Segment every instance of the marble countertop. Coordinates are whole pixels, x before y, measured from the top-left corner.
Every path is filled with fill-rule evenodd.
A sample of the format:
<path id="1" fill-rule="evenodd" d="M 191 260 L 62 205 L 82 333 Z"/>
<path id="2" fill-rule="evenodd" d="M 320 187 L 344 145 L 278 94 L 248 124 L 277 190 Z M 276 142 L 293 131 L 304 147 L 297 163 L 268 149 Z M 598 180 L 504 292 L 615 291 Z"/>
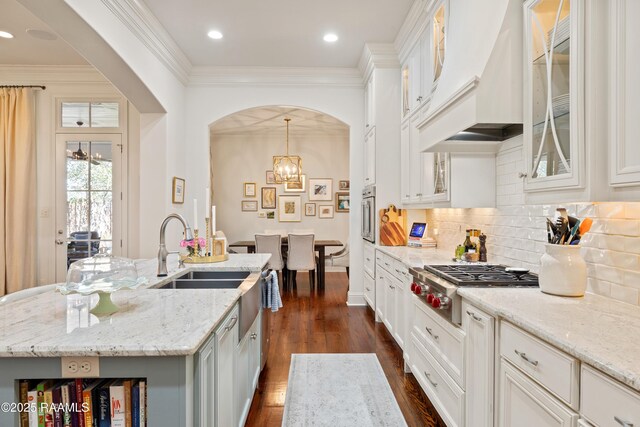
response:
<path id="1" fill-rule="evenodd" d="M 177 259 L 169 261 L 169 276 L 161 278 L 156 277 L 157 260 L 145 260 L 135 261 L 139 276 L 146 277 L 150 282 L 142 289 L 117 291 L 111 298 L 122 309 L 109 317 L 96 317 L 88 312 L 97 302 L 97 295 L 86 296 L 74 295 L 64 296 L 54 290 L 3 305 L 0 311 L 0 357 L 117 356 L 177 356 L 194 354 L 239 299 L 243 292 L 255 284 L 270 256 L 262 254 L 230 254 L 230 259 L 225 262 L 207 265 L 190 265 L 186 268 L 179 269 Z M 163 284 L 190 271 L 248 271 L 252 272 L 238 289 L 149 289 Z"/>
<path id="2" fill-rule="evenodd" d="M 426 264 L 450 264 L 454 263 L 453 258 L 453 254 L 449 251 L 436 248 L 416 248 L 404 246 L 385 246 L 375 245 L 376 249 L 402 262 L 409 267 L 422 267 Z"/>
<path id="3" fill-rule="evenodd" d="M 579 298 L 554 296 L 542 293 L 539 289 L 508 289 L 460 288 L 457 293 L 478 307 L 514 324 L 582 361 L 604 372 L 640 392 L 640 312 L 640 308 L 600 296 L 589 294 Z"/>

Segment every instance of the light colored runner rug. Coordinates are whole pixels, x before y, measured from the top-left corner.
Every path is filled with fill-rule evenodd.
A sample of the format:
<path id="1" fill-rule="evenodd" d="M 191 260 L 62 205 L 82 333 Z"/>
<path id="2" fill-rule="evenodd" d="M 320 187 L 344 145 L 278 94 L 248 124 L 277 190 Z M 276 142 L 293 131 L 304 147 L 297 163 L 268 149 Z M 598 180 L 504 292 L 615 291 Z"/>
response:
<path id="1" fill-rule="evenodd" d="M 407 425 L 380 364 L 375 354 L 292 354 L 282 427 L 315 426 L 329 426 L 333 427 L 344 426 L 389 426 L 398 427 Z"/>

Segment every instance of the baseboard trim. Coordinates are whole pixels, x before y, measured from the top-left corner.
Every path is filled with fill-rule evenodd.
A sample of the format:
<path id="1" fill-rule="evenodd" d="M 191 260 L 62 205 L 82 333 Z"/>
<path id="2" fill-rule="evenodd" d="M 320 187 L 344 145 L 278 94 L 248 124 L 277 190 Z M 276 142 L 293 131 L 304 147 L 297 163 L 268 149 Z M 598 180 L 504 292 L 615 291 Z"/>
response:
<path id="1" fill-rule="evenodd" d="M 347 305 L 350 306 L 365 306 L 368 304 L 367 303 L 364 297 L 364 294 L 360 293 L 353 293 L 349 292 L 348 294 Z"/>

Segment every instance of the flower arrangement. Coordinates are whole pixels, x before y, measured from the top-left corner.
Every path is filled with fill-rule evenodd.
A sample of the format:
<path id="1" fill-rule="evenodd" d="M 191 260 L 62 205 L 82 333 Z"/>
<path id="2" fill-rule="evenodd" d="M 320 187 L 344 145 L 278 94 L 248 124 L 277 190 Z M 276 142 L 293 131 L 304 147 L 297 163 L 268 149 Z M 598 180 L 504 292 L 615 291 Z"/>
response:
<path id="1" fill-rule="evenodd" d="M 185 246 L 188 250 L 190 255 L 194 255 L 195 253 L 195 239 L 191 239 L 193 240 L 183 240 L 180 242 L 180 246 L 184 248 Z M 205 239 L 200 237 L 197 241 L 199 248 L 200 249 L 204 248 L 206 244 L 206 240 Z"/>

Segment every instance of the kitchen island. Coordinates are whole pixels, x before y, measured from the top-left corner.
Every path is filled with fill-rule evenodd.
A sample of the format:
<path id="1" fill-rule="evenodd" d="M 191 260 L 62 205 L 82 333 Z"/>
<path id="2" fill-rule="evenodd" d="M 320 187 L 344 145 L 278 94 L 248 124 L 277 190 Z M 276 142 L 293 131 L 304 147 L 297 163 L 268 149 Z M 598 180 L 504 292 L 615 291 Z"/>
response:
<path id="1" fill-rule="evenodd" d="M 156 260 L 135 262 L 139 275 L 148 278 L 145 288 L 114 293 L 113 300 L 121 309 L 111 316 L 98 318 L 88 312 L 97 301 L 97 296 L 62 295 L 57 292 L 48 292 L 3 305 L 0 309 L 0 402 L 18 402 L 18 379 L 51 379 L 74 378 L 82 374 L 63 375 L 63 357 L 95 357 L 92 367 L 93 378 L 144 378 L 148 385 L 148 425 L 192 426 L 205 425 L 216 416 L 212 410 L 217 385 L 216 362 L 226 356 L 235 371 L 236 358 L 221 354 L 216 358 L 219 343 L 216 338 L 235 330 L 226 348 L 234 350 L 242 344 L 238 331 L 238 302 L 243 294 L 259 283 L 260 274 L 270 255 L 258 254 L 231 254 L 228 261 L 205 265 L 191 265 L 186 268 L 177 268 L 177 260 L 169 264 L 169 276 L 156 278 Z M 191 271 L 244 271 L 249 273 L 238 289 L 156 289 Z M 252 361 L 260 357 L 259 339 L 261 314 L 251 328 L 251 338 L 258 343 L 250 357 Z M 18 413 L 0 413 L 0 426 L 18 425 Z"/>

